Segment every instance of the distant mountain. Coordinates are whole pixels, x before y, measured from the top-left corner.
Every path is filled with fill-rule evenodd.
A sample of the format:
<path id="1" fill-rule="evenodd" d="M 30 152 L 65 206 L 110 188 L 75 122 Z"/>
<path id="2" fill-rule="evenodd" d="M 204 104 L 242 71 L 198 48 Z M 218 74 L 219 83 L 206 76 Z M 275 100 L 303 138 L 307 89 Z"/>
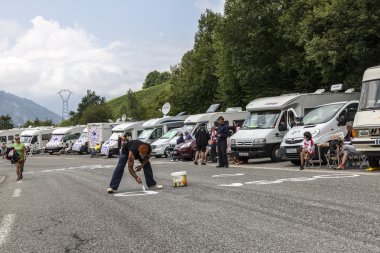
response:
<path id="1" fill-rule="evenodd" d="M 25 123 L 28 120 L 33 120 L 37 118 L 41 120 L 51 120 L 55 123 L 60 122 L 61 118 L 59 115 L 43 107 L 28 99 L 22 98 L 6 92 L 4 91 L 0 91 L 0 104 L 1 102 L 0 111 L 0 115 L 4 115 L 9 114 L 12 118 L 14 125 L 21 124 Z"/>

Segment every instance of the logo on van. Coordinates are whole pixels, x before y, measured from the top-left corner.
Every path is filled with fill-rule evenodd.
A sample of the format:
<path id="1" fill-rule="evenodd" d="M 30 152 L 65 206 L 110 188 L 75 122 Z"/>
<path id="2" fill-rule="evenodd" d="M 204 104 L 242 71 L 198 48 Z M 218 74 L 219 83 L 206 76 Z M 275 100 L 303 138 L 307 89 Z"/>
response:
<path id="1" fill-rule="evenodd" d="M 279 103 L 277 102 L 269 102 L 264 105 L 275 105 Z"/>

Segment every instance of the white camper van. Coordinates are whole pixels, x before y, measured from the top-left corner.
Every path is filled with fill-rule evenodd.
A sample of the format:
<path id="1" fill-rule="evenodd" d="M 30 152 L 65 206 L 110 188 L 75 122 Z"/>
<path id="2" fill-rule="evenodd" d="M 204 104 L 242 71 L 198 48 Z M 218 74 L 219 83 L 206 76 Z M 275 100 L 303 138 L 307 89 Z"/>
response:
<path id="1" fill-rule="evenodd" d="M 88 125 L 87 123 L 89 148 L 91 149 L 95 148 L 95 147 L 97 143 L 102 144 L 112 135 L 112 129 L 120 124 L 121 123 L 89 123 Z"/>
<path id="2" fill-rule="evenodd" d="M 334 102 L 343 101 L 358 100 L 359 94 L 350 89 L 343 93 L 333 92 L 335 93 L 325 93 L 323 88 L 314 93 L 296 94 L 286 94 L 279 96 L 255 99 L 247 105 L 247 110 L 251 113 L 238 132 L 231 137 L 231 146 L 232 154 L 238 157 L 238 159 L 245 161 L 252 158 L 261 158 L 270 157 L 272 161 L 281 161 L 282 157 L 280 149 L 280 145 L 286 133 L 294 124 L 296 118 L 303 115 L 320 105 Z M 332 91 L 340 91 L 343 85 L 333 85 L 331 88 Z"/>
<path id="3" fill-rule="evenodd" d="M 234 110 L 231 109 L 231 108 L 227 108 L 226 112 L 215 112 L 193 115 L 189 116 L 185 121 L 185 125 L 188 129 L 189 126 L 193 126 L 191 131 L 191 135 L 194 135 L 198 129 L 200 125 L 205 124 L 206 124 L 207 129 L 210 130 L 214 125 L 214 124 L 220 116 L 224 116 L 223 117 L 226 123 L 231 127 L 234 126 L 241 125 L 249 115 L 249 112 L 245 111 L 242 111 L 241 108 Z"/>
<path id="4" fill-rule="evenodd" d="M 308 131 L 312 134 L 314 143 L 319 144 L 327 143 L 332 135 L 342 133 L 342 135 L 346 135 L 347 131 L 345 126 L 347 122 L 354 121 L 355 114 L 357 113 L 359 101 L 355 100 L 349 101 L 332 103 L 319 106 L 308 113 L 303 117 L 301 125 L 291 128 L 286 134 L 281 145 L 281 154 L 296 165 L 300 165 L 300 151 L 301 153 L 304 138 L 303 136 L 304 132 Z M 328 151 L 328 148 L 324 148 L 320 150 L 321 157 L 324 161 L 326 157 L 322 155 Z M 318 151 L 315 158 L 318 158 Z"/>
<path id="5" fill-rule="evenodd" d="M 12 143 L 12 141 L 15 141 L 15 135 L 19 135 L 26 129 L 20 128 L 15 128 L 11 129 L 0 131 L 0 143 L 6 143 L 7 146 L 10 146 Z"/>
<path id="6" fill-rule="evenodd" d="M 129 139 L 138 139 L 138 137 L 143 130 L 142 126 L 143 122 L 127 122 L 129 123 L 124 123 L 116 126 L 112 129 L 112 133 L 108 140 L 106 140 L 102 146 L 101 150 L 101 154 L 110 157 L 113 155 L 117 155 L 120 148 L 119 145 L 119 139 L 124 133 L 129 136 Z"/>
<path id="7" fill-rule="evenodd" d="M 72 147 L 72 152 L 79 153 L 79 154 L 83 153 L 87 153 L 89 152 L 88 145 L 88 131 L 87 126 L 83 131 L 79 138 L 79 139 L 76 140 Z"/>
<path id="8" fill-rule="evenodd" d="M 368 69 L 364 72 L 362 83 L 362 86 L 358 112 L 355 117 L 354 124 L 354 131 L 355 137 L 352 143 L 357 150 L 362 152 L 367 155 L 370 168 L 374 168 L 379 167 L 380 153 L 380 66 L 376 66 Z"/>
<path id="9" fill-rule="evenodd" d="M 48 143 L 46 144 L 45 151 L 46 152 L 50 154 L 61 151 L 63 149 L 69 148 L 70 149 L 75 142 L 80 136 L 83 130 L 84 130 L 86 126 L 82 125 L 66 127 L 57 128 L 52 132 L 52 136 Z"/>
<path id="10" fill-rule="evenodd" d="M 152 119 L 147 121 L 143 123 L 142 127 L 143 127 L 144 131 L 140 134 L 138 139 L 142 141 L 147 143 L 151 143 L 163 136 L 168 130 L 175 128 L 182 127 L 187 116 L 181 115 L 179 116 L 170 117 L 172 116 L 166 116 L 162 118 Z"/>
<path id="11" fill-rule="evenodd" d="M 30 149 L 34 153 L 38 153 L 42 151 L 43 150 L 50 139 L 53 131 L 54 131 L 54 128 L 50 127 L 40 127 L 36 128 L 31 128 L 23 131 L 20 136 L 21 137 L 20 141 L 25 144 L 26 147 Z"/>

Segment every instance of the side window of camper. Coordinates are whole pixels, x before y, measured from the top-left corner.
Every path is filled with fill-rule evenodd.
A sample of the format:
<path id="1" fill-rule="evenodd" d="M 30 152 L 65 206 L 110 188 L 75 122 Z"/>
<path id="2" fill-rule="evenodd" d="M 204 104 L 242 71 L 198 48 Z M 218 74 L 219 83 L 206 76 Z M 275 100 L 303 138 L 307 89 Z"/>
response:
<path id="1" fill-rule="evenodd" d="M 9 135 L 11 136 L 8 136 L 8 141 L 13 141 L 14 140 L 14 136 L 13 135 Z"/>
<path id="2" fill-rule="evenodd" d="M 0 136 L 0 142 L 6 142 L 7 141 L 6 136 Z"/>
<path id="3" fill-rule="evenodd" d="M 150 139 L 157 139 L 161 137 L 162 135 L 162 128 L 158 128 L 157 130 L 156 128 L 152 134 Z"/>
<path id="4" fill-rule="evenodd" d="M 352 104 L 347 107 L 348 121 L 349 121 L 353 122 L 357 111 L 358 111 L 358 104 Z"/>
<path id="5" fill-rule="evenodd" d="M 50 134 L 43 134 L 42 136 L 42 140 L 45 141 L 49 141 L 51 137 Z"/>
<path id="6" fill-rule="evenodd" d="M 31 144 L 37 143 L 38 139 L 37 141 L 37 136 L 33 136 L 32 141 L 31 139 Z"/>

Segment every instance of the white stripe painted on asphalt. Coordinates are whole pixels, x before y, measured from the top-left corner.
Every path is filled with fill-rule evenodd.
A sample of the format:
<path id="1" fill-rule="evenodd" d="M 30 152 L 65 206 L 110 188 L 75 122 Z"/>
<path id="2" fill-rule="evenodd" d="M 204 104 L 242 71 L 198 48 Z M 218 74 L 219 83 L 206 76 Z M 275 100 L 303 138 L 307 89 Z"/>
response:
<path id="1" fill-rule="evenodd" d="M 5 243 L 8 236 L 10 232 L 15 219 L 15 215 L 13 214 L 8 214 L 4 216 L 0 225 L 0 246 L 4 244 Z"/>
<path id="2" fill-rule="evenodd" d="M 128 192 L 115 194 L 114 196 L 119 197 L 129 197 L 134 196 L 151 195 L 158 194 L 158 192 L 154 191 L 147 190 L 145 191 L 140 191 Z"/>
<path id="3" fill-rule="evenodd" d="M 18 183 L 16 184 L 22 184 L 24 182 L 20 180 L 16 182 Z"/>
<path id="4" fill-rule="evenodd" d="M 225 177 L 233 177 L 238 176 L 242 176 L 246 175 L 242 173 L 237 173 L 235 174 L 226 174 L 214 175 L 210 176 L 214 178 Z"/>
<path id="5" fill-rule="evenodd" d="M 21 189 L 18 188 L 14 190 L 13 197 L 16 197 L 14 198 L 19 197 L 20 197 L 21 193 Z"/>

